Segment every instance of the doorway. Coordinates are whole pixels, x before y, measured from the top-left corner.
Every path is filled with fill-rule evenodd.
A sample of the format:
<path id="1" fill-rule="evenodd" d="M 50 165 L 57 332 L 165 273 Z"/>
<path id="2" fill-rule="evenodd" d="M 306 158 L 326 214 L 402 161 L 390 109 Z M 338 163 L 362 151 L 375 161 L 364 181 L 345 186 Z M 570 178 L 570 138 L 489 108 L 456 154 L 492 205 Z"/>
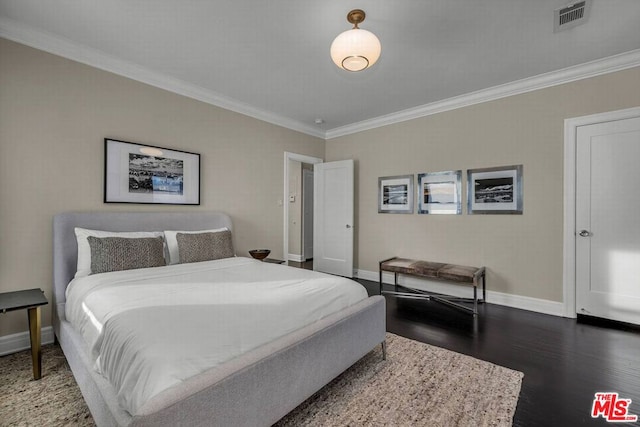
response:
<path id="1" fill-rule="evenodd" d="M 293 153 L 285 152 L 284 165 L 284 175 L 285 179 L 283 203 L 284 233 L 283 257 L 287 265 L 309 269 L 313 269 L 313 164 L 322 163 L 323 159 Z"/>
<path id="2" fill-rule="evenodd" d="M 287 199 L 288 205 L 288 237 L 289 241 L 287 258 L 289 265 L 309 269 L 313 269 L 313 191 L 313 165 L 295 160 L 289 160 L 289 191 Z"/>
<path id="3" fill-rule="evenodd" d="M 314 176 L 313 165 L 309 165 L 304 163 L 302 165 L 302 252 L 302 257 L 305 263 L 313 262 L 313 254 L 314 240 L 313 235 L 314 223 L 313 219 L 314 211 Z M 310 269 L 314 269 L 312 263 Z"/>

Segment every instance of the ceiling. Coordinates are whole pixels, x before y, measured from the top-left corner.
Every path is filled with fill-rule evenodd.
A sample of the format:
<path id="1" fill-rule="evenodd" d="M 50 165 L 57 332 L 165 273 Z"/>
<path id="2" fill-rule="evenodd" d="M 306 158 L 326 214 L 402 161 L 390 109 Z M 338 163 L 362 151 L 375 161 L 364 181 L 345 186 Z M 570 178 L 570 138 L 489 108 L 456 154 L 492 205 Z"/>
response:
<path id="1" fill-rule="evenodd" d="M 553 10 L 569 4 L 569 0 L 321 0 L 0 0 L 0 36 L 286 127 L 325 138 L 426 114 L 434 108 L 447 109 L 455 99 L 467 102 L 513 92 L 514 88 L 533 88 L 640 64 L 640 0 L 593 0 L 589 17 L 583 25 L 553 33 Z M 368 14 L 361 27 L 375 33 L 382 43 L 382 56 L 372 68 L 356 74 L 338 69 L 330 60 L 329 47 L 335 36 L 351 27 L 346 20 L 348 10 L 361 7 Z"/>

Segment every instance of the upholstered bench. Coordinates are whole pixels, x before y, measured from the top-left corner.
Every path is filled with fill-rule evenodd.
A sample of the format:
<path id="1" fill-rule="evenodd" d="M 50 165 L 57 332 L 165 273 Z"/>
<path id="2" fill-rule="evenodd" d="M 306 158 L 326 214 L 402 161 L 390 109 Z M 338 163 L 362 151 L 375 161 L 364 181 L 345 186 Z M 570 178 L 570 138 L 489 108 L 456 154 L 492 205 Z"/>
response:
<path id="1" fill-rule="evenodd" d="M 379 262 L 380 288 L 380 294 L 391 294 L 400 297 L 418 299 L 428 299 L 442 303 L 461 310 L 471 312 L 474 316 L 478 314 L 477 307 L 479 302 L 484 302 L 486 298 L 485 267 L 474 267 L 394 257 Z M 401 274 L 418 277 L 447 281 L 462 285 L 468 285 L 473 287 L 473 298 L 462 298 L 443 295 L 433 295 L 417 289 L 411 289 L 412 292 L 394 292 L 382 290 L 382 279 L 383 271 L 394 272 L 394 285 L 398 287 L 398 275 Z M 477 289 L 481 281 L 482 285 L 482 299 L 478 300 Z M 473 302 L 473 308 L 460 304 L 460 302 Z"/>

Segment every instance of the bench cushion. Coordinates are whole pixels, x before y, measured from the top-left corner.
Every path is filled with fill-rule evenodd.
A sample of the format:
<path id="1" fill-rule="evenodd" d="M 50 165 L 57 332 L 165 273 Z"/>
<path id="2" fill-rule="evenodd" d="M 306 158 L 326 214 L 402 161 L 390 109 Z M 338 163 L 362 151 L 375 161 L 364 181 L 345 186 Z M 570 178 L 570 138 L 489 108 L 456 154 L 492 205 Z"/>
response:
<path id="1" fill-rule="evenodd" d="M 413 264 L 412 269 L 413 271 L 409 274 L 413 274 L 426 277 L 431 277 L 435 278 L 439 277 L 439 273 L 441 269 L 447 266 L 446 264 L 442 263 L 431 262 L 425 261 L 418 261 Z"/>
<path id="2" fill-rule="evenodd" d="M 473 282 L 474 276 L 478 269 L 479 268 L 473 267 L 456 265 L 448 264 L 441 268 L 438 272 L 438 277 L 442 279 L 447 280 L 465 283 Z"/>
<path id="3" fill-rule="evenodd" d="M 380 270 L 410 275 L 433 278 L 468 284 L 474 284 L 474 277 L 480 268 L 475 267 L 458 265 L 433 262 L 402 258 L 394 258 L 380 263 Z"/>
<path id="4" fill-rule="evenodd" d="M 411 259 L 399 258 L 394 258 L 394 259 L 386 261 L 379 266 L 384 270 L 388 271 L 400 273 L 411 274 L 412 270 L 412 266 L 416 263 L 416 260 Z"/>

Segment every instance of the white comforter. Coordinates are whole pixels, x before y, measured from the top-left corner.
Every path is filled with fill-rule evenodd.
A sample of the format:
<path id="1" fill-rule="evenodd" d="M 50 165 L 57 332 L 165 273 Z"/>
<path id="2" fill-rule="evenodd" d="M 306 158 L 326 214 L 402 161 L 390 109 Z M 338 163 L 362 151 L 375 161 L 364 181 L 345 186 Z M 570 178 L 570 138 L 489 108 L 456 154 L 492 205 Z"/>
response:
<path id="1" fill-rule="evenodd" d="M 97 368 L 115 387 L 121 405 L 133 415 L 151 398 L 166 389 L 206 370 L 347 307 L 367 297 L 365 288 L 351 280 L 309 271 L 260 262 L 249 258 L 230 258 L 216 261 L 106 273 L 74 279 L 67 288 L 66 317 L 87 341 Z"/>

